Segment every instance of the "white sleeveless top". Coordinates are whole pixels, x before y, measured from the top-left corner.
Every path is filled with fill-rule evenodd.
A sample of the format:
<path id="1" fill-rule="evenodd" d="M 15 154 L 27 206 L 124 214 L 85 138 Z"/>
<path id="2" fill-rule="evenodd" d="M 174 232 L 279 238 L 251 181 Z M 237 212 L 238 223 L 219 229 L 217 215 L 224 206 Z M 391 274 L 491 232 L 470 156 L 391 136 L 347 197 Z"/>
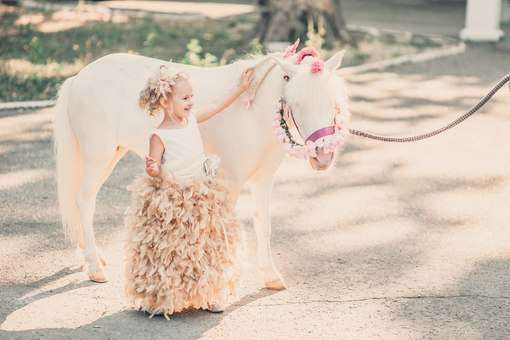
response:
<path id="1" fill-rule="evenodd" d="M 188 117 L 188 124 L 184 127 L 173 129 L 157 129 L 152 133 L 159 136 L 163 143 L 165 150 L 163 155 L 162 166 L 174 176 L 179 183 L 186 184 L 192 181 L 193 179 L 202 177 L 206 174 L 204 170 L 204 163 L 207 159 L 204 153 L 203 144 L 197 121 L 195 116 L 192 112 Z"/>

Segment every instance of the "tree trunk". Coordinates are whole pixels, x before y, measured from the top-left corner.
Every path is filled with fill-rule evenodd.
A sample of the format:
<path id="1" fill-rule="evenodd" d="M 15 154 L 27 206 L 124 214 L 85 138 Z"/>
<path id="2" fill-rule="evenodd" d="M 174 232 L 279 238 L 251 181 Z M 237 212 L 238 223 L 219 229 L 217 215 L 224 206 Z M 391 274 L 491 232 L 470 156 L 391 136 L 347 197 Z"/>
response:
<path id="1" fill-rule="evenodd" d="M 330 27 L 333 34 L 335 38 L 343 42 L 355 43 L 349 33 L 348 33 L 346 21 L 344 17 L 341 5 L 341 0 L 329 0 L 329 6 L 327 6 L 324 12 L 324 16 Z"/>
<path id="2" fill-rule="evenodd" d="M 267 33 L 267 29 L 269 25 L 271 19 L 271 15 L 269 7 L 269 0 L 258 0 L 257 3 L 259 10 L 260 18 L 255 30 L 255 33 L 258 34 L 259 41 L 265 41 L 265 40 Z"/>
<path id="3" fill-rule="evenodd" d="M 292 41 L 297 38 L 306 39 L 308 21 L 310 17 L 313 21 L 314 26 L 317 30 L 318 21 L 320 17 L 324 18 L 330 28 L 330 32 L 336 40 L 344 42 L 350 42 L 351 38 L 346 28 L 346 22 L 342 12 L 341 4 L 341 0 L 258 0 L 257 3 L 259 7 L 260 15 L 260 19 L 256 31 L 261 42 L 276 41 Z"/>
<path id="4" fill-rule="evenodd" d="M 301 18 L 306 10 L 299 0 L 259 0 L 259 3 L 264 1 L 265 5 L 263 10 L 264 16 L 264 23 L 262 24 L 260 38 L 261 41 L 290 41 L 302 35 L 306 30 L 306 26 L 303 25 Z"/>

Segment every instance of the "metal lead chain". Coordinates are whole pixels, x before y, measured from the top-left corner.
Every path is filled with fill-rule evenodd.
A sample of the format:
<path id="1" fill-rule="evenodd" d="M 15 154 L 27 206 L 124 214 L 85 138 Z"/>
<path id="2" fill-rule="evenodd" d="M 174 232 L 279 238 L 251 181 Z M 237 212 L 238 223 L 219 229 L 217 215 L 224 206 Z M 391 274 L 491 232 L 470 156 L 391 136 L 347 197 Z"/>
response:
<path id="1" fill-rule="evenodd" d="M 447 125 L 435 130 L 423 134 L 404 137 L 392 137 L 379 135 L 354 129 L 349 129 L 350 134 L 358 136 L 386 142 L 397 142 L 401 143 L 419 141 L 439 134 L 454 127 L 475 113 L 485 105 L 504 85 L 510 81 L 510 72 L 498 82 L 485 96 L 481 98 L 477 104 L 473 106 L 470 110 Z"/>

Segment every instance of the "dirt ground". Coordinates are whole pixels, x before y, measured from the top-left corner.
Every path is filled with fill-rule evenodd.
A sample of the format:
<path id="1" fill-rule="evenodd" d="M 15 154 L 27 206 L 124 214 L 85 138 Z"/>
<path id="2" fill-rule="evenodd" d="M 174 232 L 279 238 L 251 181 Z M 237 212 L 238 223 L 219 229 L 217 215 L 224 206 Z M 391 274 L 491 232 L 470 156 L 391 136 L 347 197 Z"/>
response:
<path id="1" fill-rule="evenodd" d="M 315 173 L 300 161 L 287 159 L 278 173 L 273 198 L 273 255 L 290 288 L 280 292 L 262 290 L 252 262 L 247 265 L 239 299 L 221 315 L 199 311 L 177 315 L 169 321 L 127 310 L 122 296 L 123 216 L 129 197 L 125 187 L 143 169 L 140 160 L 130 154 L 121 161 L 99 195 L 95 222 L 97 239 L 107 258 L 110 283 L 92 284 L 76 268 L 77 262 L 72 250 L 65 246 L 57 209 L 51 141 L 51 110 L 2 114 L 0 123 L 0 338 L 113 338 L 209 339 L 374 338 L 507 338 L 510 333 L 510 240 L 508 199 L 510 195 L 510 143 L 510 95 L 505 88 L 487 108 L 455 129 L 432 139 L 413 144 L 385 144 L 353 137 L 347 149 L 328 173 Z M 468 48 L 465 54 L 384 71 L 349 76 L 354 127 L 390 135 L 405 135 L 426 131 L 450 121 L 473 104 L 500 77 L 508 71 L 508 54 L 491 44 Z M 246 234 L 249 258 L 254 259 L 254 236 L 250 219 L 250 196 L 243 191 L 238 207 Z"/>
<path id="2" fill-rule="evenodd" d="M 111 279 L 107 284 L 91 284 L 77 268 L 74 253 L 63 241 L 57 209 L 51 141 L 51 110 L 0 113 L 0 338 L 57 339 L 61 338 L 248 339 L 297 339 L 437 338 L 504 339 L 510 335 L 510 232 L 507 226 L 510 212 L 506 204 L 510 195 L 509 158 L 510 96 L 506 88 L 483 111 L 444 135 L 414 144 L 387 144 L 354 138 L 330 172 L 317 174 L 300 161 L 287 159 L 279 170 L 273 197 L 273 255 L 290 288 L 280 292 L 262 290 L 252 262 L 248 262 L 239 298 L 221 315 L 198 311 L 177 315 L 169 321 L 126 310 L 122 294 L 122 264 L 123 214 L 129 198 L 125 187 L 142 168 L 139 160 L 130 154 L 122 160 L 99 194 L 95 222 L 97 239 L 109 262 L 108 273 Z M 469 107 L 499 78 L 509 71 L 508 43 L 470 46 L 463 55 L 349 77 L 354 127 L 391 135 L 405 135 L 422 132 L 449 122 Z M 350 23 L 425 33 L 456 35 L 463 26 L 462 3 L 449 2 L 362 1 L 347 0 L 343 3 Z M 254 258 L 254 236 L 250 219 L 249 192 L 243 192 L 238 207 L 246 234 L 249 260 Z"/>

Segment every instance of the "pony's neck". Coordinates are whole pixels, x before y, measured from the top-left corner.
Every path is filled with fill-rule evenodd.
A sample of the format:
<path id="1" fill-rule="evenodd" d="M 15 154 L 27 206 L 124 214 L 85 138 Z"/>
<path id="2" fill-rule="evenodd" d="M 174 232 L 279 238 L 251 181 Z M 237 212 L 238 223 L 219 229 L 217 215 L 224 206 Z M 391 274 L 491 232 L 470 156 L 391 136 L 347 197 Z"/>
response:
<path id="1" fill-rule="evenodd" d="M 243 59 L 238 60 L 230 64 L 222 66 L 216 67 L 216 69 L 228 70 L 237 71 L 241 71 L 248 67 L 255 67 L 257 68 L 269 62 L 271 62 L 271 58 L 277 56 L 278 52 L 265 55 L 259 55 L 253 56 L 249 58 Z"/>
<path id="2" fill-rule="evenodd" d="M 196 76 L 199 81 L 193 85 L 204 95 L 197 97 L 197 102 L 198 106 L 208 104 L 212 100 L 216 100 L 222 97 L 232 89 L 235 85 L 239 83 L 242 72 L 250 67 L 255 67 L 254 84 L 252 88 L 242 95 L 242 100 L 252 99 L 259 106 L 269 107 L 266 105 L 276 105 L 281 94 L 282 88 L 282 84 L 279 80 L 282 72 L 278 66 L 274 66 L 276 62 L 271 58 L 278 54 L 270 54 L 266 55 L 256 56 L 251 58 L 239 60 L 231 64 L 217 67 L 198 67 L 188 65 L 184 66 L 185 70 Z"/>

